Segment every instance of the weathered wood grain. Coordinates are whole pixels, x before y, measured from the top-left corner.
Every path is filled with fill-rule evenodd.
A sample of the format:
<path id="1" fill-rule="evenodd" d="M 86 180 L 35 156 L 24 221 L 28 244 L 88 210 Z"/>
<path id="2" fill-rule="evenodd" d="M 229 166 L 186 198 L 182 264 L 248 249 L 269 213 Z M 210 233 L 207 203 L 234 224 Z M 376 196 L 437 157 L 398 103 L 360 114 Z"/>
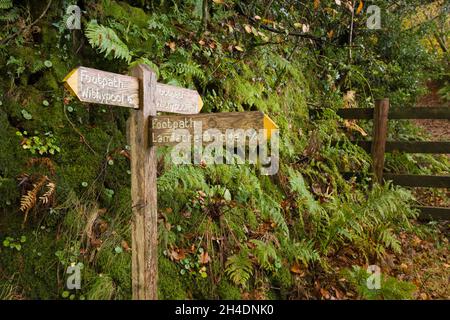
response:
<path id="1" fill-rule="evenodd" d="M 64 80 L 67 88 L 83 102 L 129 107 L 135 109 L 139 108 L 139 83 L 138 78 L 85 67 L 78 67 L 70 72 Z M 156 83 L 154 95 L 155 99 L 155 107 L 157 111 L 185 114 L 195 114 L 199 113 L 203 105 L 202 99 L 197 91 L 165 84 Z"/>
<path id="2" fill-rule="evenodd" d="M 139 108 L 139 86 L 138 79 L 134 77 L 112 73 L 90 68 L 83 67 L 79 67 L 69 73 L 64 80 L 69 90 L 81 100 L 79 101 L 101 104 L 120 106 L 132 108 Z"/>
<path id="3" fill-rule="evenodd" d="M 199 113 L 203 105 L 202 99 L 201 98 L 197 91 L 189 89 L 181 88 L 174 86 L 165 84 L 157 83 L 156 86 L 155 100 L 156 106 L 157 111 L 174 113 L 185 114 L 195 114 Z"/>
<path id="4" fill-rule="evenodd" d="M 152 145 L 159 146 L 173 145 L 179 142 L 173 139 L 173 134 L 176 129 L 187 129 L 192 137 L 194 133 L 194 123 L 201 124 L 202 133 L 209 129 L 217 129 L 224 135 L 227 129 L 244 129 L 242 130 L 252 129 L 256 130 L 263 129 L 267 129 L 267 133 L 269 138 L 273 129 L 277 128 L 273 121 L 262 112 L 256 111 L 252 112 L 234 112 L 211 114 L 186 115 L 175 115 L 151 117 L 151 124 L 150 137 Z"/>
<path id="5" fill-rule="evenodd" d="M 384 168 L 385 150 L 387 135 L 388 125 L 389 99 L 383 99 L 381 100 L 377 100 L 375 104 L 374 114 L 374 118 L 373 139 L 371 151 L 373 163 L 373 171 L 377 182 L 382 183 L 383 171 Z"/>
<path id="6" fill-rule="evenodd" d="M 140 65 L 131 70 L 134 76 L 140 80 L 140 109 L 131 111 L 130 130 L 131 160 L 131 169 L 132 173 L 131 184 L 133 218 L 132 223 L 132 289 L 133 299 L 144 300 L 152 300 L 157 299 L 157 247 L 157 195 L 156 174 L 157 166 L 156 147 L 151 147 L 148 134 L 150 116 L 156 115 L 155 97 L 156 77 L 154 72 L 144 65 Z"/>

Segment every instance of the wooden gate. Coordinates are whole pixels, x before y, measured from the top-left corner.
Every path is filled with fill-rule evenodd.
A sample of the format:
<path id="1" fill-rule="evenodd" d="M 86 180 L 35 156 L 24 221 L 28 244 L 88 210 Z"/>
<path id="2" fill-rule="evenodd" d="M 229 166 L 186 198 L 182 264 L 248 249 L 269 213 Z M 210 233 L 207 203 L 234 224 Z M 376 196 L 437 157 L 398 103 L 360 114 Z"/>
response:
<path id="1" fill-rule="evenodd" d="M 427 175 L 393 174 L 384 172 L 384 165 L 385 153 L 396 151 L 407 153 L 450 154 L 450 141 L 440 142 L 408 141 L 387 141 L 388 120 L 411 119 L 443 119 L 450 120 L 450 107 L 423 107 L 401 108 L 389 108 L 389 99 L 376 100 L 375 108 L 346 108 L 338 109 L 337 114 L 344 119 L 365 119 L 374 121 L 372 137 L 372 141 L 352 141 L 372 155 L 373 165 L 373 170 L 376 180 L 380 182 L 391 180 L 394 184 L 407 187 L 421 187 L 444 188 L 450 188 L 450 175 L 439 176 Z M 420 218 L 446 219 L 450 219 L 450 208 L 425 206 L 417 206 L 421 213 Z M 357 175 L 357 173 L 346 173 L 345 176 Z"/>

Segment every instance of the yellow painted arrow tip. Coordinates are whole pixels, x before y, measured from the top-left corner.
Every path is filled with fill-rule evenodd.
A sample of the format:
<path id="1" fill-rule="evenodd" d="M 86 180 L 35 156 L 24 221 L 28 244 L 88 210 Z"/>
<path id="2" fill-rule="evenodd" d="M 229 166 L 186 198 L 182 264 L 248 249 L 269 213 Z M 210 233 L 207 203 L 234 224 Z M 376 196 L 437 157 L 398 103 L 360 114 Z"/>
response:
<path id="1" fill-rule="evenodd" d="M 270 138 L 272 134 L 272 130 L 278 129 L 278 127 L 271 118 L 270 118 L 266 115 L 264 115 L 263 125 L 265 130 L 266 129 L 267 130 L 266 135 L 267 135 L 266 138 L 270 139 Z"/>
<path id="2" fill-rule="evenodd" d="M 198 112 L 200 112 L 203 106 L 203 102 L 201 96 L 199 95 L 198 101 L 199 107 Z"/>
<path id="3" fill-rule="evenodd" d="M 66 76 L 63 80 L 63 82 L 67 82 L 72 75 L 78 70 L 78 68 L 74 68 L 76 69 L 71 70 Z"/>
<path id="4" fill-rule="evenodd" d="M 69 74 L 65 75 L 67 76 L 63 79 L 65 87 L 70 91 L 72 95 L 77 96 L 78 88 L 78 79 L 77 74 L 78 68 L 74 68 Z"/>

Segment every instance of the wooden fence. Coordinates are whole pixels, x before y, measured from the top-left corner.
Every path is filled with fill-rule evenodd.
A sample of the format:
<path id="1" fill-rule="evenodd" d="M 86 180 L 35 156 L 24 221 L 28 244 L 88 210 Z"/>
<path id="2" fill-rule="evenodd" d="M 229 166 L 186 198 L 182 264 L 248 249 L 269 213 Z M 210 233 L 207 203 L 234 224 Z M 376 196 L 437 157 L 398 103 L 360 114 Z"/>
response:
<path id="1" fill-rule="evenodd" d="M 384 173 L 384 165 L 385 153 L 396 151 L 408 153 L 450 154 L 450 142 L 435 142 L 413 141 L 387 141 L 388 124 L 388 120 L 399 119 L 443 119 L 450 120 L 450 107 L 427 107 L 395 108 L 389 109 L 389 99 L 376 100 L 375 108 L 344 108 L 337 111 L 338 115 L 345 119 L 365 119 L 374 121 L 372 141 L 353 141 L 358 145 L 371 154 L 373 162 L 373 170 L 375 178 L 380 183 L 389 180 L 398 185 L 408 187 L 450 188 L 450 175 L 441 176 L 398 174 Z M 441 207 L 417 206 L 421 213 L 420 218 L 446 219 L 450 219 L 450 208 Z M 346 173 L 345 176 L 357 175 L 357 173 Z"/>

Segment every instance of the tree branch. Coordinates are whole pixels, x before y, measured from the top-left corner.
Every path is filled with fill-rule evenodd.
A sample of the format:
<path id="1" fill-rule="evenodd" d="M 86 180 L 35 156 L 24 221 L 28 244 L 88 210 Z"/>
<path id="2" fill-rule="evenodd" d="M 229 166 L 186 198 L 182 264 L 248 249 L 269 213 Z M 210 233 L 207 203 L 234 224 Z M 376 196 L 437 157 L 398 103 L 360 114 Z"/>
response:
<path id="1" fill-rule="evenodd" d="M 49 1 L 46 7 L 40 16 L 33 22 L 29 25 L 22 28 L 13 34 L 4 39 L 0 42 L 0 45 L 4 45 L 5 44 L 10 40 L 14 38 L 24 31 L 25 30 L 29 29 L 35 25 L 38 21 L 44 17 L 50 7 L 52 0 L 49 0 Z"/>

